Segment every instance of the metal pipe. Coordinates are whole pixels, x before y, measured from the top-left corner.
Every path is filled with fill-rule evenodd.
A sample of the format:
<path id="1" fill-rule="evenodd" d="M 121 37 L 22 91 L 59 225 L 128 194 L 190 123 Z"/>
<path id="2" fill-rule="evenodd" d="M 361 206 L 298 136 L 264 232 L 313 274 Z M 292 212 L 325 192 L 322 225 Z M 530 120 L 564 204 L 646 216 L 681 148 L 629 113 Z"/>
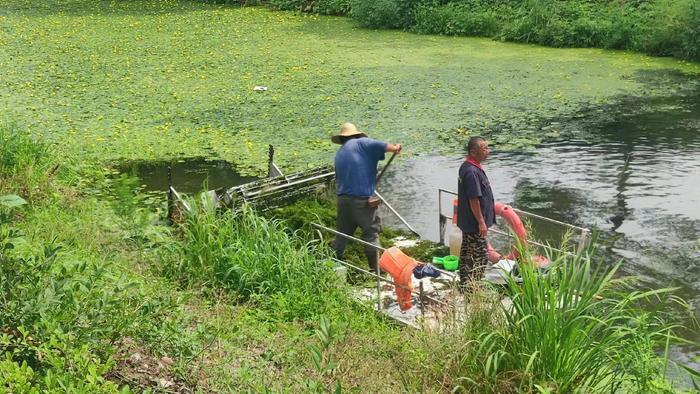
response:
<path id="1" fill-rule="evenodd" d="M 360 243 L 366 246 L 372 247 L 382 252 L 386 251 L 386 249 L 381 247 L 352 236 L 350 236 L 332 229 L 319 224 L 312 221 L 311 225 L 317 228 L 330 232 L 334 234 Z"/>
<path id="2" fill-rule="evenodd" d="M 578 230 L 587 230 L 587 229 L 574 225 L 553 219 L 547 217 L 524 211 L 521 210 L 516 208 L 511 208 L 517 213 L 522 214 L 526 216 L 532 217 L 545 221 L 552 223 L 557 224 L 568 227 Z"/>
<path id="3" fill-rule="evenodd" d="M 386 249 L 382 247 L 372 244 L 358 238 L 351 236 L 345 234 L 332 229 L 314 222 L 310 224 L 315 227 L 332 233 L 353 241 L 355 241 L 367 246 L 370 246 L 382 252 L 386 251 Z M 429 265 L 433 267 L 437 271 L 449 277 L 456 277 L 457 274 L 442 269 L 432 264 L 426 263 L 422 263 L 425 265 Z"/>
<path id="4" fill-rule="evenodd" d="M 170 186 L 169 189 L 169 191 L 171 191 L 177 200 L 182 203 L 187 212 L 192 212 L 192 210 L 188 203 L 182 199 L 182 198 L 178 192 L 173 188 L 175 187 Z"/>
<path id="5" fill-rule="evenodd" d="M 423 281 L 419 281 L 419 301 L 420 305 L 421 315 L 424 319 L 425 316 L 424 297 L 424 288 Z"/>
<path id="6" fill-rule="evenodd" d="M 375 264 L 375 271 L 377 278 L 376 286 L 377 292 L 377 308 L 378 312 L 381 312 L 382 308 L 381 289 L 380 278 L 381 276 L 379 260 L 377 257 Z M 376 250 L 374 253 L 377 254 Z"/>
<path id="7" fill-rule="evenodd" d="M 420 234 L 414 229 L 383 197 L 379 192 L 375 190 L 375 194 L 386 206 L 414 235 L 420 237 Z"/>
<path id="8" fill-rule="evenodd" d="M 174 210 L 174 205 L 172 189 L 173 185 L 172 184 L 172 177 L 171 166 L 168 166 L 167 171 L 168 184 L 167 201 L 168 208 L 167 211 L 167 217 L 172 225 L 173 220 Z"/>
<path id="9" fill-rule="evenodd" d="M 532 244 L 537 246 L 552 250 L 569 255 L 575 258 L 576 254 L 556 248 L 549 245 L 543 244 L 536 241 L 531 240 L 527 240 L 527 244 Z M 489 229 L 490 232 L 493 232 L 497 234 L 506 236 L 510 238 L 516 238 L 516 237 L 509 233 L 502 232 L 502 231 L 494 229 Z"/>
<path id="10" fill-rule="evenodd" d="M 438 189 L 438 201 L 439 231 L 439 240 L 441 245 L 444 245 L 445 231 L 445 227 L 446 227 L 443 222 L 442 207 L 442 202 L 441 197 L 442 193 L 442 189 Z"/>
<path id="11" fill-rule="evenodd" d="M 386 164 L 377 176 L 375 180 L 375 186 L 379 183 L 380 179 L 381 179 L 385 172 L 392 162 L 396 156 L 398 152 L 394 152 Z"/>
<path id="12" fill-rule="evenodd" d="M 573 256 L 573 254 L 569 252 L 564 251 L 548 245 L 540 243 L 536 241 L 530 240 L 526 241 L 531 244 L 549 249 L 557 251 L 564 253 L 567 253 Z M 509 233 L 503 232 L 499 230 L 495 229 L 491 228 L 493 229 L 489 229 L 489 231 L 497 234 L 505 236 L 511 238 L 516 238 L 515 236 Z M 445 215 L 441 215 L 441 217 L 445 218 L 446 216 Z"/>
<path id="13" fill-rule="evenodd" d="M 253 192 L 245 194 L 245 197 L 251 197 L 262 193 L 266 193 L 291 186 L 315 180 L 320 179 L 331 177 L 335 175 L 335 172 L 329 172 L 331 173 L 326 173 L 309 178 L 305 178 L 298 181 L 291 182 L 283 184 L 279 186 L 273 187 L 266 189 L 264 187 L 260 190 Z"/>
<path id="14" fill-rule="evenodd" d="M 545 221 L 580 230 L 590 231 L 588 229 L 560 221 L 543 216 L 528 212 L 515 208 L 510 207 L 517 213 L 520 213 L 524 215 L 536 218 Z M 457 196 L 458 194 L 450 190 L 439 188 L 438 191 L 448 193 Z"/>
<path id="15" fill-rule="evenodd" d="M 582 229 L 580 238 L 578 246 L 578 251 L 577 251 L 580 255 L 584 250 L 587 244 L 587 240 L 590 232 L 586 229 Z"/>

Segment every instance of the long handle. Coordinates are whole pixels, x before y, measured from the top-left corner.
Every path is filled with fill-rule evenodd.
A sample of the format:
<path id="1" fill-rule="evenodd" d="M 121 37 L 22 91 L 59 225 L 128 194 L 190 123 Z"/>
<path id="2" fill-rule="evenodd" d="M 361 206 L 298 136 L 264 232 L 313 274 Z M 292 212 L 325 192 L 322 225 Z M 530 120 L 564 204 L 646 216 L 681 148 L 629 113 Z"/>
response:
<path id="1" fill-rule="evenodd" d="M 385 165 L 377 176 L 375 180 L 375 188 L 377 183 L 378 184 L 381 178 L 385 172 L 396 156 L 398 152 L 394 152 L 388 161 L 386 165 Z"/>
<path id="2" fill-rule="evenodd" d="M 379 198 L 392 213 L 416 236 L 420 237 L 420 235 L 401 215 L 376 191 L 375 190 L 375 195 Z"/>

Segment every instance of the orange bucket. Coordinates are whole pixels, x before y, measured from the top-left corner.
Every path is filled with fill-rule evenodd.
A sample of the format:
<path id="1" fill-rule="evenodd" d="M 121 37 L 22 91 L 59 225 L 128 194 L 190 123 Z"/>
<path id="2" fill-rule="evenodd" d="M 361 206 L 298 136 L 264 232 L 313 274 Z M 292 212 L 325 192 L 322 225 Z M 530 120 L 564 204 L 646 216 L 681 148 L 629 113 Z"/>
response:
<path id="1" fill-rule="evenodd" d="M 381 269 L 389 273 L 397 285 L 395 289 L 399 306 L 402 311 L 409 310 L 412 306 L 411 297 L 413 269 L 418 265 L 416 260 L 404 254 L 401 250 L 396 247 L 391 247 L 384 252 L 380 258 L 379 262 Z"/>

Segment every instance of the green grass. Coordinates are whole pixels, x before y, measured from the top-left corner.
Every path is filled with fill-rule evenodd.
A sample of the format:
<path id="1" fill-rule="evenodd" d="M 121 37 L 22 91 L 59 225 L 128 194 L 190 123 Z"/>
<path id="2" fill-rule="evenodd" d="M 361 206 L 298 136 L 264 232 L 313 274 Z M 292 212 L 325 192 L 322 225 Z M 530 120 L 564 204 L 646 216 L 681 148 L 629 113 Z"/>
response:
<path id="1" fill-rule="evenodd" d="M 288 234 L 278 220 L 261 218 L 248 206 L 241 211 L 222 215 L 210 206 L 197 204 L 193 201 L 194 212 L 188 215 L 181 227 L 182 241 L 174 252 L 174 260 L 163 265 L 164 274 L 189 284 L 229 290 L 244 300 L 249 300 L 267 307 L 269 314 L 290 319 L 313 319 L 346 301 L 348 296 L 339 283 L 331 268 L 329 248 L 317 242 L 307 242 L 296 234 Z"/>
<path id="2" fill-rule="evenodd" d="M 278 146 L 278 162 L 285 168 L 298 168 L 330 162 L 335 149 L 328 137 L 343 121 L 352 120 L 374 137 L 404 143 L 407 154 L 460 152 L 467 135 L 489 133 L 491 141 L 503 148 L 528 146 L 541 140 L 561 136 L 557 130 L 539 130 L 547 119 L 570 116 L 589 106 L 613 101 L 620 95 L 661 95 L 673 93 L 678 86 L 670 81 L 660 86 L 646 85 L 648 78 L 638 74 L 645 71 L 676 70 L 698 75 L 700 68 L 695 64 L 628 53 L 589 49 L 556 49 L 496 42 L 486 39 L 423 36 L 400 32 L 357 29 L 351 19 L 269 11 L 264 8 L 242 8 L 185 1 L 153 1 L 105 2 L 54 0 L 47 2 L 8 0 L 0 4 L 0 67 L 3 71 L 0 96 L 3 119 L 51 142 L 64 154 L 101 162 L 123 159 L 147 159 L 200 156 L 217 157 L 234 162 L 247 172 L 264 172 L 267 144 Z M 254 85 L 269 86 L 268 92 L 253 92 Z"/>

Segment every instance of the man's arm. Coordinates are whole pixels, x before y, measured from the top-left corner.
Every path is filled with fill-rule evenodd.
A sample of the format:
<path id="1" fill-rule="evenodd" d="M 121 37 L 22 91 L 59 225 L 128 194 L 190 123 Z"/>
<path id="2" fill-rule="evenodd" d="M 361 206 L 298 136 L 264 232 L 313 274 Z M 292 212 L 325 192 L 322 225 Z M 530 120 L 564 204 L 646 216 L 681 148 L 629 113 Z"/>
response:
<path id="1" fill-rule="evenodd" d="M 395 144 L 387 143 L 386 152 L 391 152 L 400 153 L 402 146 L 401 144 Z"/>
<path id="2" fill-rule="evenodd" d="M 470 198 L 469 201 L 469 206 L 472 213 L 476 219 L 478 224 L 479 232 L 480 237 L 486 238 L 488 230 L 484 219 L 481 211 L 479 198 Z"/>

